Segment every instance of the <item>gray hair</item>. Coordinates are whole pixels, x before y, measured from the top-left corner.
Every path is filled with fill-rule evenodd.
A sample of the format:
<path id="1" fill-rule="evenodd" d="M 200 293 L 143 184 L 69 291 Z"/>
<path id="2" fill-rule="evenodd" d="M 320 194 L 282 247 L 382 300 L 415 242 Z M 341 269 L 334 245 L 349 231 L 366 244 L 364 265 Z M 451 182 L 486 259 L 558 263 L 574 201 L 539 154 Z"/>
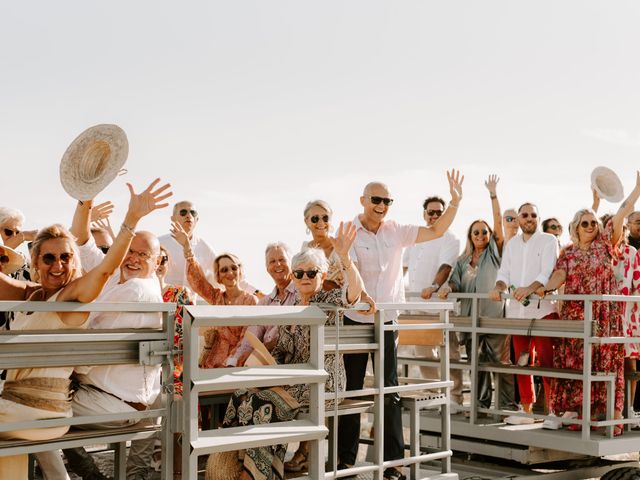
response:
<path id="1" fill-rule="evenodd" d="M 319 200 L 314 200 L 307 203 L 305 207 L 303 212 L 304 218 L 307 218 L 310 209 L 317 206 L 321 208 L 327 212 L 331 216 L 334 214 L 330 206 L 326 201 L 317 199 Z"/>
<path id="2" fill-rule="evenodd" d="M 291 266 L 292 270 L 304 263 L 309 263 L 315 266 L 319 271 L 324 273 L 328 271 L 328 262 L 323 250 L 316 248 L 308 248 L 301 251 L 294 256 L 291 262 Z"/>
<path id="3" fill-rule="evenodd" d="M 18 220 L 20 224 L 24 223 L 25 218 L 22 212 L 16 209 L 8 207 L 0 207 L 0 224 L 3 224 L 9 220 Z"/>
<path id="4" fill-rule="evenodd" d="M 578 227 L 581 221 L 582 216 L 588 214 L 592 214 L 598 223 L 599 232 L 603 231 L 601 221 L 593 210 L 589 208 L 585 208 L 577 211 L 569 225 L 569 231 L 571 240 L 575 246 L 579 244 Z"/>
<path id="5" fill-rule="evenodd" d="M 284 253 L 284 254 L 288 261 L 292 260 L 291 259 L 291 251 L 289 247 L 286 243 L 278 241 L 277 242 L 273 242 L 268 244 L 265 249 L 265 258 L 267 257 L 270 251 L 277 248 L 281 249 Z"/>

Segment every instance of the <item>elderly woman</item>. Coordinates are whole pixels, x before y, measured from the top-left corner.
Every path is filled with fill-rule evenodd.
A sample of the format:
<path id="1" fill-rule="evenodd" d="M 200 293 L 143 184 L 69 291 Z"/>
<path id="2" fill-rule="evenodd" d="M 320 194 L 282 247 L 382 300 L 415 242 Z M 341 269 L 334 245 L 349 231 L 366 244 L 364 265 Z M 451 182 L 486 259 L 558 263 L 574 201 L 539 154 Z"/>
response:
<path id="1" fill-rule="evenodd" d="M 640 194 L 640 172 L 638 172 L 634 189 L 610 221 L 603 227 L 592 210 L 584 209 L 577 212 L 570 225 L 572 244 L 564 248 L 557 261 L 555 269 L 547 284 L 536 292 L 542 297 L 545 292 L 552 291 L 564 284 L 566 294 L 577 294 L 598 295 L 619 293 L 619 285 L 614 276 L 613 260 L 615 249 L 622 234 L 624 218 L 630 213 Z M 592 372 L 616 372 L 615 403 L 615 418 L 621 418 L 622 414 L 624 391 L 624 348 L 622 344 L 592 345 Z M 593 302 L 594 335 L 603 337 L 624 336 L 620 302 Z M 581 411 L 583 395 L 582 382 L 556 378 L 553 383 L 549 408 L 557 413 L 565 411 Z M 583 369 L 584 344 L 580 339 L 561 338 L 557 340 L 554 351 L 554 368 Z M 591 386 L 592 417 L 600 418 L 606 414 L 606 386 L 604 382 L 593 382 Z M 582 301 L 565 301 L 562 305 L 560 315 L 561 319 L 584 320 L 584 306 Z M 621 435 L 623 431 L 621 424 L 614 428 L 614 435 Z"/>
<path id="2" fill-rule="evenodd" d="M 353 224 L 340 225 L 334 246 L 347 280 L 345 288 L 326 291 L 322 287 L 327 277 L 328 263 L 323 252 L 317 249 L 306 249 L 294 256 L 292 263 L 294 281 L 298 292 L 297 305 L 309 305 L 313 303 L 327 303 L 342 307 L 348 307 L 358 301 L 363 287 L 359 273 L 349 257 L 349 251 L 356 235 L 356 229 Z M 267 422 L 292 420 L 296 415 L 300 407 L 309 404 L 309 386 L 305 384 L 272 388 L 267 390 L 241 390 L 234 393 L 227 409 L 223 426 L 227 427 Z M 286 450 L 286 444 L 248 449 L 244 453 L 242 479 L 264 480 L 284 477 L 283 461 Z M 308 325 L 278 326 L 279 333 L 277 343 L 272 352 L 274 359 L 281 364 L 306 364 L 310 358 L 310 335 Z M 325 370 L 330 374 L 325 383 L 325 389 L 329 392 L 344 390 L 346 383 L 342 358 L 328 353 L 325 357 Z M 328 312 L 327 325 L 333 325 L 340 321 L 335 312 Z M 268 418 L 263 412 L 270 412 Z M 337 377 L 333 375 L 337 370 Z"/>
<path id="3" fill-rule="evenodd" d="M 25 242 L 33 241 L 38 230 L 27 231 L 23 230 L 22 226 L 24 222 L 24 216 L 21 211 L 12 208 L 4 207 L 0 207 L 0 236 L 3 244 L 11 248 L 16 249 Z"/>
<path id="4" fill-rule="evenodd" d="M 485 220 L 476 220 L 470 224 L 467 234 L 467 242 L 465 250 L 456 263 L 448 284 L 443 284 L 438 292 L 438 297 L 445 300 L 450 292 L 477 293 L 486 293 L 492 289 L 495 284 L 501 260 L 502 249 L 504 242 L 503 225 L 499 202 L 496 191 L 499 178 L 491 174 L 485 183 L 490 195 L 494 226 L 493 231 Z M 482 362 L 510 364 L 510 339 L 509 335 L 489 334 L 480 334 L 478 340 L 478 360 Z M 478 372 L 477 396 L 479 407 L 490 408 L 492 395 L 492 384 L 490 372 Z M 501 399 L 495 399 L 500 408 L 514 408 L 514 384 L 512 375 L 499 375 Z M 483 317 L 498 318 L 503 316 L 503 302 L 495 302 L 488 300 L 480 300 L 478 304 L 478 314 Z M 471 299 L 462 299 L 460 315 L 470 317 L 472 304 Z M 464 333 L 462 337 L 467 353 L 471 352 L 471 336 Z"/>
<path id="5" fill-rule="evenodd" d="M 72 235 L 63 226 L 55 225 L 42 229 L 35 238 L 31 249 L 34 275 L 37 283 L 16 280 L 0 273 L 0 300 L 22 300 L 56 302 L 91 302 L 96 299 L 107 282 L 127 254 L 133 236 L 132 232 L 140 219 L 152 211 L 167 205 L 158 203 L 168 195 L 162 193 L 169 185 L 154 190 L 155 182 L 137 196 L 130 185 L 131 197 L 128 210 L 122 227 L 112 247 L 99 265 L 83 275 L 76 243 Z M 63 367 L 15 369 L 7 370 L 7 379 L 0 398 L 0 423 L 72 417 L 70 379 L 74 366 Z M 12 325 L 12 330 L 59 330 L 83 328 L 90 312 L 34 312 L 29 314 L 18 313 Z M 42 440 L 60 437 L 68 430 L 67 426 L 0 432 L 0 438 L 9 439 Z"/>
<path id="6" fill-rule="evenodd" d="M 214 258 L 213 269 L 215 280 L 225 288 L 223 289 L 217 288 L 208 281 L 202 267 L 195 258 L 186 232 L 178 222 L 172 222 L 171 236 L 182 246 L 187 266 L 187 279 L 192 290 L 211 305 L 257 305 L 257 297 L 239 288 L 243 277 L 242 264 L 236 256 L 230 253 L 224 253 Z M 205 347 L 199 363 L 201 368 L 215 368 L 227 366 L 227 361 L 233 354 L 244 336 L 247 327 L 220 326 L 210 328 L 205 331 Z"/>
<path id="7" fill-rule="evenodd" d="M 504 211 L 502 216 L 504 236 L 504 243 L 508 242 L 509 240 L 517 235 L 519 230 L 518 218 L 518 214 L 516 210 L 512 208 L 509 208 Z"/>

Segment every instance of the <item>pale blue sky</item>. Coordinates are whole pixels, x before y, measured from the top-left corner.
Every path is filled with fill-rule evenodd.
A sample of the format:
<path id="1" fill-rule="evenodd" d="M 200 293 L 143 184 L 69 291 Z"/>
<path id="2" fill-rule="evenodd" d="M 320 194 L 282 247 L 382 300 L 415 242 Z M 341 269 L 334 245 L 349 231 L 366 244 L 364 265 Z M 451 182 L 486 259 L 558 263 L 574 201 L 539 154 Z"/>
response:
<path id="1" fill-rule="evenodd" d="M 112 199 L 117 205 L 116 224 L 126 209 L 125 179 L 141 187 L 157 175 L 172 182 L 176 199 L 192 199 L 202 212 L 199 232 L 217 251 L 230 250 L 244 260 L 249 281 L 266 290 L 272 285 L 263 268 L 262 256 L 265 243 L 281 239 L 297 249 L 305 238 L 301 209 L 309 199 L 322 198 L 333 204 L 337 219 L 351 219 L 359 210 L 358 200 L 363 184 L 375 179 L 388 182 L 396 200 L 389 217 L 404 222 L 421 222 L 421 199 L 432 193 L 447 195 L 445 169 L 456 166 L 466 174 L 465 197 L 453 230 L 461 236 L 472 218 L 490 218 L 488 195 L 481 184 L 490 172 L 500 175 L 499 195 L 504 207 L 528 200 L 539 204 L 542 217 L 556 215 L 566 225 L 575 210 L 590 203 L 589 174 L 597 164 L 614 168 L 630 192 L 640 152 L 640 2 L 550 1 L 282 1 L 261 0 L 232 2 L 113 1 L 109 2 L 63 1 L 4 2 L 0 7 L 0 152 L 3 167 L 1 204 L 23 209 L 29 228 L 56 222 L 69 223 L 75 202 L 66 196 L 58 180 L 59 160 L 70 141 L 85 128 L 96 123 L 116 123 L 126 130 L 130 141 L 129 174 L 116 180 L 97 200 Z M 146 219 L 142 226 L 161 234 L 168 230 L 168 210 Z M 614 208 L 605 202 L 602 213 Z"/>

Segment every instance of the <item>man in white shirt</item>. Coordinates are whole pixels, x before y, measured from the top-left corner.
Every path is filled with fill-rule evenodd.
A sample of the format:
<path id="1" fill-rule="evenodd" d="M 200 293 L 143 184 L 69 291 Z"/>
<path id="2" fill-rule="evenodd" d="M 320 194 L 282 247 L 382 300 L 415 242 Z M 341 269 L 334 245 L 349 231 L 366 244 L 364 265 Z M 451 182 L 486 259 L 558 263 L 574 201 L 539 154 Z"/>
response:
<path id="1" fill-rule="evenodd" d="M 189 237 L 190 245 L 196 259 L 203 269 L 207 278 L 212 278 L 213 263 L 216 256 L 213 250 L 207 242 L 199 237 L 194 232 L 199 220 L 199 212 L 191 201 L 181 201 L 174 205 L 171 221 L 180 224 Z M 160 244 L 167 249 L 169 256 L 169 261 L 165 283 L 172 285 L 177 285 L 188 286 L 186 263 L 184 258 L 183 247 L 169 234 L 159 237 Z"/>
<path id="2" fill-rule="evenodd" d="M 462 193 L 462 179 L 458 172 L 447 173 L 452 199 L 448 208 L 437 223 L 431 227 L 398 224 L 392 220 L 384 221 L 390 206 L 393 202 L 388 189 L 383 183 L 373 182 L 366 186 L 360 199 L 364 211 L 353 220 L 357 228 L 357 235 L 350 255 L 356 264 L 368 293 L 378 303 L 387 302 L 400 303 L 404 301 L 404 289 L 402 275 L 402 252 L 405 247 L 437 238 L 443 235 L 453 221 Z M 384 418 L 384 460 L 396 460 L 404 457 L 404 445 L 399 394 L 386 395 Z M 339 462 L 338 468 L 347 468 L 354 464 L 357 456 L 360 432 L 360 415 L 340 416 L 339 427 L 340 431 L 338 448 Z M 362 388 L 369 354 L 345 354 L 344 358 L 347 381 L 347 390 L 358 390 Z M 384 335 L 384 386 L 394 386 L 398 384 L 397 371 L 396 333 L 389 331 Z M 371 324 L 375 321 L 373 316 L 350 312 L 344 319 L 344 325 Z M 384 477 L 389 480 L 400 480 L 404 478 L 400 470 L 392 467 L 385 470 Z M 385 310 L 385 323 L 393 323 L 397 318 L 398 312 Z"/>
<path id="3" fill-rule="evenodd" d="M 455 264 L 460 252 L 460 240 L 448 230 L 439 238 L 411 246 L 404 250 L 403 267 L 408 273 L 408 287 L 410 292 L 420 292 L 422 298 L 429 299 L 448 279 L 452 268 Z M 446 204 L 442 198 L 434 196 L 426 199 L 423 203 L 423 216 L 428 227 L 433 227 L 444 212 Z M 399 355 L 413 355 L 422 359 L 433 360 L 439 358 L 439 347 L 433 346 L 418 346 L 412 347 L 400 347 Z M 451 391 L 452 401 L 456 404 L 462 404 L 463 396 L 462 370 L 452 368 L 451 375 L 454 385 Z M 459 342 L 456 332 L 449 332 L 451 359 L 458 360 L 460 357 Z M 433 367 L 420 367 L 420 371 L 423 378 L 438 378 L 440 374 L 439 368 Z"/>
<path id="4" fill-rule="evenodd" d="M 535 204 L 525 203 L 518 210 L 518 222 L 522 232 L 505 244 L 501 264 L 494 289 L 489 292 L 489 298 L 496 301 L 501 301 L 501 295 L 510 289 L 515 300 L 507 300 L 505 318 L 540 319 L 556 315 L 555 303 L 546 300 L 529 302 L 528 297 L 536 290 L 547 283 L 555 266 L 558 255 L 558 243 L 554 236 L 540 231 L 539 226 L 540 218 Z M 539 364 L 546 367 L 552 367 L 553 357 L 551 338 L 543 337 L 512 336 L 516 359 L 528 351 L 531 359 L 535 350 Z M 522 407 L 525 412 L 531 413 L 535 397 L 533 385 L 533 377 L 529 375 L 517 375 L 518 385 Z M 504 420 L 511 424 L 533 423 L 533 418 L 510 416 Z M 543 377 L 546 400 L 550 394 L 550 382 L 548 378 Z"/>

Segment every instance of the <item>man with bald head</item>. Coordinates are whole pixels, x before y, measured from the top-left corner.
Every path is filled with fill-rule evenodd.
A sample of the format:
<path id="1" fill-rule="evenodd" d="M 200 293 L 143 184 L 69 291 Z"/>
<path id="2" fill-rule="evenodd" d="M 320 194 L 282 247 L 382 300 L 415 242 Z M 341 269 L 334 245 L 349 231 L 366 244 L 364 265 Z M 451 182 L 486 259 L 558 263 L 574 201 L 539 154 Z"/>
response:
<path id="1" fill-rule="evenodd" d="M 441 237 L 448 229 L 455 217 L 462 195 L 462 183 L 464 178 L 455 170 L 447 173 L 452 201 L 437 222 L 430 226 L 399 225 L 392 220 L 384 220 L 394 200 L 384 182 L 371 182 L 365 187 L 360 200 L 363 210 L 354 220 L 357 230 L 357 235 L 350 255 L 356 264 L 368 293 L 378 303 L 404 303 L 402 261 L 403 249 L 412 245 Z M 404 458 L 404 445 L 399 394 L 389 394 L 385 400 L 384 425 L 384 461 Z M 355 415 L 340 416 L 340 430 L 338 450 L 340 468 L 348 468 L 356 462 L 360 430 L 360 415 Z M 358 390 L 363 388 L 365 372 L 369 354 L 345 354 L 344 359 L 347 381 L 347 390 Z M 394 386 L 398 384 L 397 373 L 397 356 L 394 331 L 385 332 L 384 343 L 384 386 Z M 344 319 L 344 325 L 371 324 L 375 321 L 373 316 L 350 312 Z M 398 480 L 404 477 L 398 468 L 387 468 L 384 473 L 385 479 Z M 397 311 L 385 311 L 385 323 L 394 323 L 398 315 Z"/>

